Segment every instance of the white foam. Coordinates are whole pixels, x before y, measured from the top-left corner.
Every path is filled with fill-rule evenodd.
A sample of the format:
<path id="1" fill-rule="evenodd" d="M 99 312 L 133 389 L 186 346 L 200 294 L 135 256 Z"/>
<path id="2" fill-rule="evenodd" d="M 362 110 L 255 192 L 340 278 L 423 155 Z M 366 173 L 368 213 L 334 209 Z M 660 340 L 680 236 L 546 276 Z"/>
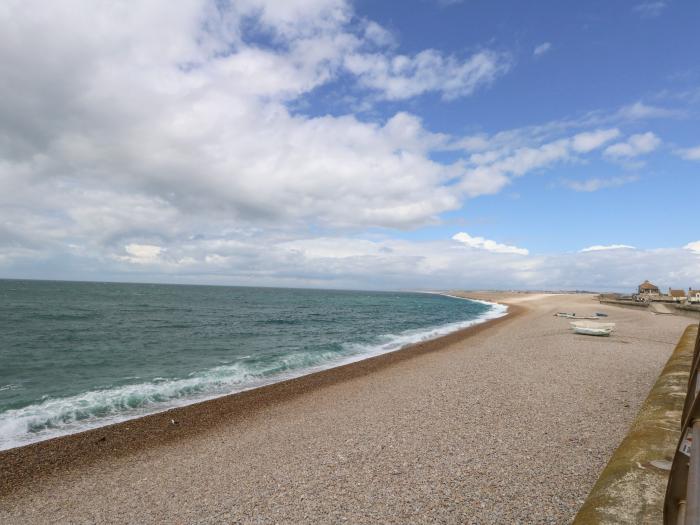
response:
<path id="1" fill-rule="evenodd" d="M 78 395 L 59 398 L 48 398 L 37 404 L 0 413 L 0 451 L 55 437 L 74 433 L 163 411 L 168 409 L 247 390 L 301 376 L 399 350 L 409 345 L 430 340 L 507 314 L 507 307 L 500 304 L 471 300 L 491 306 L 490 310 L 473 319 L 430 328 L 385 335 L 382 343 L 371 345 L 347 344 L 343 346 L 346 353 L 342 355 L 332 352 L 310 354 L 302 352 L 290 354 L 267 365 L 242 358 L 235 363 L 189 374 L 188 378 L 172 379 L 159 377 L 150 382 L 122 386 L 109 389 L 90 391 Z"/>

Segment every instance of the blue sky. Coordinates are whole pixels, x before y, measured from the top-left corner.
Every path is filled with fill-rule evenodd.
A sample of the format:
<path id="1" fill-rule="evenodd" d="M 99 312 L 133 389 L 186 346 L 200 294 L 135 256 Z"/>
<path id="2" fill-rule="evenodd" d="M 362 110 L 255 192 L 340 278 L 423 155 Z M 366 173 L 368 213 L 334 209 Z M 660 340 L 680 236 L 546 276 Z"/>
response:
<path id="1" fill-rule="evenodd" d="M 693 217 L 700 185 L 700 38 L 697 31 L 700 3 L 674 0 L 559 2 L 416 0 L 400 2 L 333 0 L 184 0 L 175 6 L 164 0 L 153 0 L 127 6 L 112 0 L 41 2 L 12 0 L 0 19 L 0 277 L 363 288 L 550 288 L 628 289 L 647 277 L 662 286 L 700 286 L 700 231 Z"/>
<path id="2" fill-rule="evenodd" d="M 414 101 L 410 109 L 423 117 L 426 127 L 454 134 L 491 133 L 565 119 L 583 118 L 593 110 L 609 114 L 638 102 L 678 113 L 666 118 L 642 119 L 626 123 L 620 128 L 631 133 L 651 131 L 663 138 L 665 145 L 646 157 L 642 166 L 627 167 L 593 158 L 584 165 L 563 164 L 544 171 L 532 178 L 520 178 L 497 196 L 473 199 L 457 213 L 449 214 L 450 220 L 476 224 L 471 228 L 482 235 L 512 239 L 540 252 L 578 249 L 583 244 L 613 244 L 620 241 L 646 248 L 684 244 L 698 235 L 698 225 L 666 213 L 639 214 L 640 204 L 652 195 L 661 202 L 677 202 L 680 196 L 700 187 L 700 166 L 674 156 L 673 149 L 696 146 L 700 140 L 697 104 L 682 99 L 687 92 L 696 93 L 700 84 L 700 37 L 696 30 L 700 14 L 700 4 L 689 2 L 587 2 L 576 5 L 554 1 L 531 4 L 520 2 L 459 2 L 442 4 L 420 0 L 405 3 L 401 10 L 385 2 L 358 2 L 358 10 L 401 35 L 401 48 L 411 53 L 430 46 L 465 54 L 486 45 L 512 54 L 515 65 L 507 75 L 476 95 L 446 102 L 433 94 Z M 563 180 L 610 179 L 627 176 L 631 183 L 594 192 L 576 192 L 563 185 Z M 454 226 L 415 232 L 419 237 L 444 235 Z M 534 56 L 533 50 L 545 43 L 544 53 Z"/>

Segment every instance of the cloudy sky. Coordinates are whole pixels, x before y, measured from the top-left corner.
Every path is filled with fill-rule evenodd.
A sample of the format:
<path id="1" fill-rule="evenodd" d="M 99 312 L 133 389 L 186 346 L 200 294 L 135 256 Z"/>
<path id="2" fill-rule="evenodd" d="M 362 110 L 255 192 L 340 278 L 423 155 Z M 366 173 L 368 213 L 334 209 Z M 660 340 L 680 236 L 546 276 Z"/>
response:
<path id="1" fill-rule="evenodd" d="M 663 287 L 700 287 L 700 60 L 700 3 L 680 0 L 557 2 L 450 0 L 142 0 L 4 0 L 0 6 L 0 277 L 358 288 L 548 288 L 627 289 L 648 278 Z"/>

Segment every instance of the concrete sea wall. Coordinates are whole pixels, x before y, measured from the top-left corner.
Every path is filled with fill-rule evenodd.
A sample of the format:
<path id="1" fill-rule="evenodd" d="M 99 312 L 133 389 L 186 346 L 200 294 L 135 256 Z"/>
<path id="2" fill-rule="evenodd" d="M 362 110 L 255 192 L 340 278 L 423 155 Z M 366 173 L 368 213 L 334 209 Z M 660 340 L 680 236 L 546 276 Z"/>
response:
<path id="1" fill-rule="evenodd" d="M 613 455 L 574 520 L 574 525 L 605 524 L 662 524 L 664 498 L 669 474 L 668 469 L 680 437 L 680 423 L 698 327 L 692 324 L 685 330 L 674 351 L 641 408 L 627 435 Z"/>

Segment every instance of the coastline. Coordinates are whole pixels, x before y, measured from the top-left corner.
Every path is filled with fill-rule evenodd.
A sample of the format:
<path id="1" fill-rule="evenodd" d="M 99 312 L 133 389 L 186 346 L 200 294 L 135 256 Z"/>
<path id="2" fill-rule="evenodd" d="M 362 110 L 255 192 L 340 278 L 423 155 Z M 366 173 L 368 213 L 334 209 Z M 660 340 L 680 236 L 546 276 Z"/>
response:
<path id="1" fill-rule="evenodd" d="M 220 379 L 216 368 L 202 368 L 194 377 L 161 378 L 163 383 L 146 382 L 141 384 L 127 384 L 113 388 L 88 390 L 63 397 L 47 398 L 48 409 L 42 403 L 36 403 L 0 414 L 0 428 L 3 432 L 0 442 L 0 452 L 55 438 L 113 425 L 159 413 L 254 389 L 403 349 L 414 344 L 431 340 L 507 314 L 507 306 L 495 302 L 473 299 L 473 303 L 487 306 L 488 310 L 468 319 L 444 322 L 406 330 L 393 330 L 391 326 L 373 342 L 358 344 L 347 341 L 339 346 L 356 347 L 351 350 L 297 367 L 291 367 L 268 376 L 253 368 L 251 376 L 246 377 L 245 368 L 234 368 L 233 376 L 241 381 L 229 383 L 226 387 L 207 388 L 207 372 L 213 373 L 215 386 Z M 99 418 L 76 420 L 76 412 L 90 413 L 103 407 L 117 409 Z M 138 396 L 147 391 L 144 404 L 124 410 L 125 401 L 131 407 L 130 394 Z M 60 425 L 53 427 L 48 424 L 51 420 L 61 421 L 65 416 L 72 424 L 70 429 Z M 26 427 L 31 424 L 48 425 L 45 429 L 36 433 L 26 433 Z M 458 301 L 466 298 L 437 292 L 433 294 Z M 171 395 L 185 389 L 191 389 L 196 391 L 182 395 Z M 156 397 L 161 392 L 164 398 L 154 402 L 149 397 Z M 390 309 L 386 311 L 391 319 L 396 315 Z M 229 379 L 227 371 L 222 371 L 223 380 Z"/>
<path id="2" fill-rule="evenodd" d="M 173 408 L 107 425 L 0 451 L 0 470 L 4 473 L 0 480 L 0 498 L 42 478 L 59 474 L 63 471 L 83 468 L 103 459 L 122 458 L 143 450 L 168 444 L 195 436 L 226 422 L 245 420 L 261 409 L 337 383 L 364 376 L 427 353 L 440 351 L 452 345 L 462 342 L 479 333 L 511 321 L 525 312 L 526 307 L 505 301 L 489 300 L 466 293 L 449 297 L 506 305 L 508 309 L 503 315 L 483 321 L 432 339 L 412 344 L 389 352 L 367 357 L 266 385 Z"/>
<path id="3" fill-rule="evenodd" d="M 8 476 L 0 493 L 0 523 L 303 523 L 570 523 L 623 438 L 689 320 L 601 305 L 589 294 L 556 295 L 460 292 L 464 296 L 507 303 L 512 314 L 436 340 L 282 383 L 108 427 L 0 453 L 0 469 Z M 594 338 L 573 334 L 567 321 L 553 316 L 557 311 L 606 312 L 618 328 L 611 338 Z"/>

